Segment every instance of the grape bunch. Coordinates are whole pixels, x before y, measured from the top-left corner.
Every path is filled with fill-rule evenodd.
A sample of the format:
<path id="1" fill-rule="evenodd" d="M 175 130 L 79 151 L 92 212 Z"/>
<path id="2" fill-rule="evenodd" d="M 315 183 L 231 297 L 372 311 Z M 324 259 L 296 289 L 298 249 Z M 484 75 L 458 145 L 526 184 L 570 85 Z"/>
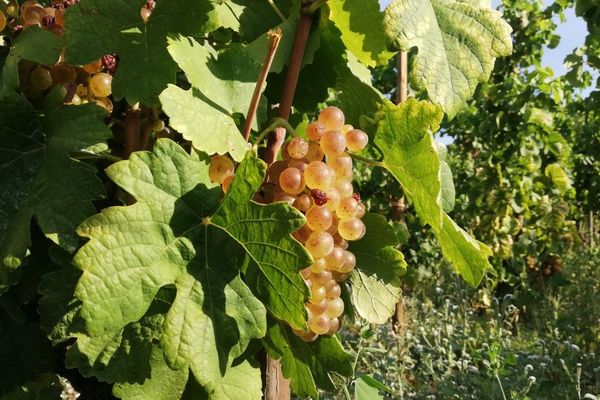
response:
<path id="1" fill-rule="evenodd" d="M 341 323 L 340 319 L 344 310 L 340 284 L 356 266 L 356 257 L 348 249 L 348 242 L 361 239 L 367 230 L 361 219 L 366 211 L 358 193 L 354 192 L 352 183 L 353 173 L 353 160 L 348 153 L 362 150 L 368 144 L 368 135 L 362 131 L 345 124 L 345 117 L 342 111 L 336 107 L 328 107 L 319 114 L 318 120 L 309 124 L 307 128 L 308 141 L 296 136 L 282 146 L 282 160 L 274 162 L 267 171 L 267 179 L 261 192 L 256 194 L 254 200 L 260 203 L 286 202 L 305 214 L 306 223 L 292 235 L 302 244 L 314 258 L 314 263 L 300 272 L 312 295 L 306 305 L 309 317 L 306 329 L 293 331 L 304 341 L 313 341 L 320 335 L 333 334 L 339 330 Z M 210 159 L 209 176 L 212 182 L 221 184 L 223 191 L 227 191 L 234 177 L 234 164 L 228 156 L 216 155 Z"/>
<path id="2" fill-rule="evenodd" d="M 348 249 L 348 242 L 361 239 L 367 230 L 361 219 L 365 213 L 365 207 L 352 185 L 353 171 L 353 161 L 348 153 L 362 150 L 368 144 L 368 136 L 362 131 L 345 124 L 344 112 L 335 107 L 328 107 L 321 112 L 317 121 L 310 123 L 307 128 L 308 142 L 295 136 L 282 147 L 282 161 L 277 161 L 269 167 L 267 188 L 266 201 L 285 201 L 306 215 L 306 224 L 294 233 L 294 237 L 304 245 L 314 258 L 314 264 L 300 272 L 311 291 L 310 299 L 306 306 L 309 316 L 307 330 L 294 332 L 305 341 L 315 340 L 319 335 L 332 334 L 340 329 L 340 318 L 344 309 L 339 282 L 345 280 L 356 264 L 356 257 Z"/>
<path id="3" fill-rule="evenodd" d="M 41 65 L 24 60 L 19 63 L 19 74 L 21 90 L 29 99 L 34 100 L 40 99 L 51 89 L 58 86 L 63 86 L 66 93 L 64 103 L 72 105 L 77 105 L 92 102 L 106 109 L 110 114 L 113 110 L 113 104 L 110 98 L 112 91 L 112 78 L 116 71 L 119 58 L 114 54 L 109 54 L 86 65 L 76 66 L 64 62 L 64 54 L 61 54 L 60 58 L 55 65 Z M 39 26 L 59 36 L 63 33 L 65 26 L 64 12 L 68 8 L 76 4 L 79 0 L 53 0 L 51 6 L 46 7 L 32 0 L 26 0 L 20 7 L 11 2 L 5 9 L 11 18 L 10 23 L 16 36 L 21 28 L 22 29 L 35 25 Z M 3 21 L 4 13 L 0 18 L 0 26 Z"/>

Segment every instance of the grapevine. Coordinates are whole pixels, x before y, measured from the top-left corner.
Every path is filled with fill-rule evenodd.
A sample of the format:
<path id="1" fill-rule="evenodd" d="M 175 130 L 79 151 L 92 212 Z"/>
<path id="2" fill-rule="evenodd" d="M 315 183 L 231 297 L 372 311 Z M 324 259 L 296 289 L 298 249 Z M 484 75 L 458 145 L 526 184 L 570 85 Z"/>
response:
<path id="1" fill-rule="evenodd" d="M 490 250 L 459 227 L 447 213 L 454 196 L 451 173 L 434 135 L 445 113 L 452 115 L 474 89 L 451 79 L 435 86 L 430 67 L 411 83 L 424 95 L 397 107 L 371 85 L 371 67 L 386 63 L 411 35 L 401 31 L 404 3 L 396 0 L 383 12 L 374 0 L 285 1 L 177 0 L 0 0 L 1 63 L 0 84 L 0 303 L 0 341 L 19 340 L 19 346 L 0 346 L 0 360 L 14 366 L 16 377 L 0 372 L 0 397 L 40 380 L 40 373 L 73 380 L 73 386 L 88 398 L 98 386 L 120 399 L 209 398 L 219 400 L 286 396 L 285 383 L 270 384 L 284 376 L 295 395 L 317 398 L 320 390 L 335 392 L 338 378 L 352 381 L 352 356 L 344 350 L 339 332 L 357 318 L 385 324 L 401 296 L 401 278 L 407 267 L 396 231 L 355 177 L 372 168 L 399 182 L 423 223 L 430 226 L 446 257 L 469 283 L 475 286 L 484 277 Z M 442 10 L 443 16 L 425 16 L 434 24 L 464 15 L 478 19 L 478 26 L 491 26 L 482 39 L 470 37 L 463 41 L 476 49 L 421 49 L 426 43 L 419 38 L 417 56 L 446 60 L 449 68 L 462 72 L 469 84 L 485 79 L 486 71 L 458 65 L 470 53 L 486 68 L 509 47 L 510 37 L 502 19 L 479 3 L 448 2 L 459 11 Z M 39 354 L 56 353 L 57 365 L 23 363 L 15 348 L 34 347 L 39 340 Z M 367 21 L 352 31 L 357 14 Z M 448 87 L 461 95 L 448 101 Z M 14 305 L 15 312 L 5 313 L 4 305 Z"/>

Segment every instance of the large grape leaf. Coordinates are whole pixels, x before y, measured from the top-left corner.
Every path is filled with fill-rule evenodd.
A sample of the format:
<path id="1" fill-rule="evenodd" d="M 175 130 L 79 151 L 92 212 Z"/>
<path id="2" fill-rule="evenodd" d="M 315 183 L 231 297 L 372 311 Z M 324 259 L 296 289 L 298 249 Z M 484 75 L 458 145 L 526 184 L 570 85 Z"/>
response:
<path id="1" fill-rule="evenodd" d="M 378 1 L 374 0 L 330 0 L 328 4 L 330 12 L 329 18 L 335 23 L 342 33 L 341 37 L 348 50 L 354 54 L 360 62 L 367 66 L 372 67 L 385 64 L 393 54 L 387 50 L 386 38 L 382 29 L 377 29 L 383 25 L 383 16 Z"/>
<path id="2" fill-rule="evenodd" d="M 230 16 L 225 15 L 225 10 L 221 11 L 220 15 L 227 20 L 234 18 L 238 21 L 238 26 L 233 28 L 239 33 L 241 39 L 245 42 L 252 42 L 282 21 L 268 1 L 242 0 L 228 0 L 222 3 L 229 9 Z M 284 15 L 287 19 L 295 17 L 299 14 L 300 8 L 300 0 L 273 0 L 274 4 Z"/>
<path id="3" fill-rule="evenodd" d="M 353 357 L 345 352 L 339 340 L 334 336 L 321 336 L 316 341 L 309 343 L 303 341 L 280 323 L 270 320 L 267 335 L 263 341 L 265 348 L 270 356 L 276 359 L 281 359 L 282 370 L 285 377 L 291 380 L 292 391 L 297 395 L 310 396 L 315 399 L 319 398 L 317 389 L 332 391 L 336 389 L 330 376 L 337 375 L 344 377 L 352 376 L 353 370 L 352 365 Z"/>
<path id="4" fill-rule="evenodd" d="M 367 213 L 363 219 L 368 231 L 361 240 L 351 243 L 349 250 L 355 254 L 357 261 L 357 267 L 350 277 L 352 285 L 352 301 L 359 315 L 372 323 L 384 324 L 394 313 L 396 304 L 401 297 L 400 278 L 406 271 L 406 263 L 401 252 L 395 248 L 400 243 L 394 230 L 382 215 L 371 213 Z"/>
<path id="5" fill-rule="evenodd" d="M 484 272 L 489 266 L 488 258 L 491 254 L 490 249 L 484 244 L 475 240 L 455 224 L 444 211 L 442 180 L 449 177 L 443 177 L 444 169 L 432 132 L 437 130 L 443 114 L 440 108 L 428 102 L 410 99 L 398 106 L 384 104 L 378 116 L 378 128 L 375 141 L 383 156 L 382 164 L 401 184 L 405 193 L 413 203 L 421 220 L 431 226 L 440 243 L 444 256 L 453 263 L 459 274 L 471 285 L 477 285 L 483 277 Z M 446 196 L 449 196 L 449 188 L 445 187 Z"/>
<path id="6" fill-rule="evenodd" d="M 16 38 L 8 56 L 2 68 L 1 80 L 0 87 L 2 90 L 15 89 L 19 87 L 18 66 L 19 62 L 24 59 L 43 64 L 54 64 L 59 58 L 61 49 L 60 40 L 52 33 L 35 25 L 26 29 Z"/>
<path id="7" fill-rule="evenodd" d="M 419 49 L 410 66 L 411 81 L 416 87 L 427 90 L 430 99 L 443 107 L 449 117 L 453 117 L 461 107 L 473 94 L 478 83 L 489 79 L 496 57 L 510 55 L 512 51 L 511 26 L 501 18 L 500 13 L 478 2 L 468 2 L 457 0 L 394 0 L 386 8 L 384 14 L 384 28 L 389 40 L 402 50 L 408 50 L 414 47 Z"/>
<path id="8" fill-rule="evenodd" d="M 113 81 L 113 94 L 117 99 L 124 98 L 131 104 L 140 103 L 152 106 L 158 105 L 157 98 L 167 85 L 176 81 L 177 66 L 166 50 L 167 38 L 168 34 L 200 35 L 214 28 L 214 21 L 209 20 L 209 12 L 213 10 L 211 1 L 182 0 L 159 1 L 146 24 L 140 16 L 140 10 L 146 0 L 135 0 L 124 2 L 120 0 L 83 0 L 65 12 L 66 28 L 63 36 L 66 49 L 66 61 L 72 64 L 86 64 L 107 54 L 114 53 L 119 54 L 119 65 Z"/>
<path id="9" fill-rule="evenodd" d="M 172 84 L 159 96 L 163 109 L 170 119 L 170 125 L 179 131 L 197 149 L 210 154 L 216 153 L 223 154 L 228 152 L 238 161 L 242 159 L 248 148 L 233 119 L 233 113 L 246 114 L 260 70 L 260 65 L 253 60 L 246 49 L 240 46 L 232 46 L 219 54 L 208 45 L 202 46 L 191 38 L 179 37 L 169 41 L 168 50 L 173 58 L 185 73 L 193 88 L 186 90 Z"/>
<path id="10" fill-rule="evenodd" d="M 229 192 L 219 204 L 220 191 L 218 186 L 209 182 L 207 158 L 198 153 L 188 154 L 171 140 L 158 140 L 152 152 L 133 153 L 129 160 L 116 163 L 107 169 L 107 176 L 137 199 L 137 203 L 127 207 L 111 207 L 85 221 L 78 229 L 79 234 L 90 239 L 75 256 L 74 262 L 83 272 L 74 294 L 81 301 L 80 314 L 85 321 L 85 333 L 89 340 L 78 346 L 94 366 L 112 358 L 119 346 L 110 345 L 116 338 L 120 341 L 146 313 L 161 288 L 174 286 L 176 294 L 164 318 L 159 339 L 169 367 L 176 370 L 190 368 L 196 379 L 216 398 L 231 361 L 242 353 L 251 339 L 262 337 L 266 329 L 265 308 L 252 294 L 240 277 L 240 269 L 246 256 L 251 257 L 260 267 L 262 272 L 275 286 L 281 301 L 303 304 L 307 296 L 307 289 L 298 272 L 312 261 L 299 243 L 289 235 L 304 223 L 303 217 L 290 206 L 279 204 L 264 206 L 251 202 L 251 198 L 262 182 L 267 167 L 251 152 L 239 167 Z M 296 325 L 304 324 L 304 315 L 301 309 L 290 321 Z"/>
<path id="11" fill-rule="evenodd" d="M 70 151 L 97 147 L 106 141 L 112 134 L 104 122 L 105 112 L 95 105 L 65 106 L 56 109 L 39 118 L 26 101 L 15 94 L 6 93 L 0 100 L 0 108 L 3 115 L 0 130 L 1 182 L 3 189 L 0 210 L 0 277 L 5 275 L 5 268 L 17 268 L 26 253 L 30 240 L 30 219 L 35 218 L 43 233 L 53 241 L 68 251 L 76 251 L 79 240 L 74 230 L 83 220 L 95 211 L 92 201 L 100 198 L 105 194 L 102 182 L 97 178 L 95 167 L 70 158 Z M 7 282 L 0 278 L 0 287 Z"/>

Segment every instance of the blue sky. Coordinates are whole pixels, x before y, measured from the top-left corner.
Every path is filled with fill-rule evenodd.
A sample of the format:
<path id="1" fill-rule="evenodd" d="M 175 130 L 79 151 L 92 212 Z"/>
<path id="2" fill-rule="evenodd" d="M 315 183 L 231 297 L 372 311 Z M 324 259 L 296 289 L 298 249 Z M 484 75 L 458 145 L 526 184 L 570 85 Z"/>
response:
<path id="1" fill-rule="evenodd" d="M 576 16 L 573 9 L 569 9 L 566 13 L 566 20 L 561 24 L 557 17 L 556 21 L 558 25 L 557 33 L 561 36 L 562 39 L 558 47 L 554 49 L 545 49 L 542 62 L 544 66 L 548 66 L 552 68 L 556 75 L 563 75 L 566 71 L 563 62 L 564 58 L 576 48 L 583 44 L 587 33 L 586 23 L 580 18 Z M 380 0 L 382 7 L 386 6 L 391 0 Z M 493 7 L 497 7 L 501 1 L 499 0 L 492 0 Z M 545 4 L 550 4 L 554 1 L 544 0 Z"/>

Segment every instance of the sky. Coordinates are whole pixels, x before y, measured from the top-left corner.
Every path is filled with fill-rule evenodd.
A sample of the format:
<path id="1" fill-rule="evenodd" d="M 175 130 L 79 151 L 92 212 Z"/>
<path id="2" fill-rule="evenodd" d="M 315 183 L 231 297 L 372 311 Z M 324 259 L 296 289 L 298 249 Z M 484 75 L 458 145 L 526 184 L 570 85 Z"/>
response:
<path id="1" fill-rule="evenodd" d="M 545 49 L 542 62 L 544 66 L 548 66 L 552 68 L 557 76 L 567 73 L 563 63 L 564 58 L 576 48 L 583 44 L 587 33 L 586 25 L 583 19 L 576 16 L 573 9 L 566 10 L 566 20 L 562 24 L 557 18 L 555 22 L 558 24 L 557 32 L 562 38 L 558 47 L 554 49 Z M 383 9 L 391 0 L 379 0 Z M 499 0 L 492 0 L 492 6 L 495 8 L 502 2 Z M 545 4 L 550 4 L 554 1 L 548 0 L 544 0 Z"/>

